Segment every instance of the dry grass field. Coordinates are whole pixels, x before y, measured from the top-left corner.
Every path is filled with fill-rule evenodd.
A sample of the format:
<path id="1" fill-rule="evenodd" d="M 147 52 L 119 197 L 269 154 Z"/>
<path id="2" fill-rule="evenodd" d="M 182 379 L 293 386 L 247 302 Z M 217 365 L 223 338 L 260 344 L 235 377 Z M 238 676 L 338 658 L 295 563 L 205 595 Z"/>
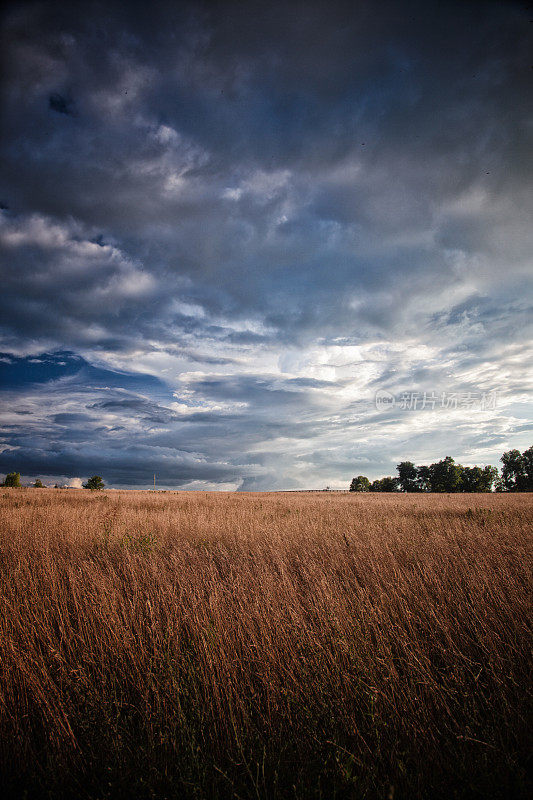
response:
<path id="1" fill-rule="evenodd" d="M 239 798 L 303 800 L 307 798 L 516 798 L 528 796 L 528 716 L 531 711 L 531 495 L 391 495 L 104 492 L 17 489 L 0 491 L 0 688 L 1 762 L 4 793 L 20 798 Z"/>

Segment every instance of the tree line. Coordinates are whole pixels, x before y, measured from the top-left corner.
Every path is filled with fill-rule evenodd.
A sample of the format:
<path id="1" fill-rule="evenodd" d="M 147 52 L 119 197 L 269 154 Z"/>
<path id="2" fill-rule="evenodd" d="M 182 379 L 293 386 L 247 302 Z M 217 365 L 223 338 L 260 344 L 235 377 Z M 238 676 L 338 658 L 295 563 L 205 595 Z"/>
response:
<path id="1" fill-rule="evenodd" d="M 18 472 L 7 473 L 5 480 L 0 486 L 4 487 L 15 488 L 22 487 L 21 478 L 21 474 Z M 91 476 L 84 485 L 83 483 L 83 488 L 91 490 L 103 490 L 105 486 L 103 479 L 99 475 Z M 33 488 L 46 488 L 40 479 L 36 479 L 35 483 L 33 484 Z M 61 488 L 57 483 L 54 488 Z"/>
<path id="2" fill-rule="evenodd" d="M 494 489 L 498 492 L 526 492 L 533 491 L 533 446 L 521 453 L 516 449 L 505 452 L 500 459 L 503 465 L 500 473 L 496 467 L 490 465 L 483 467 L 476 466 L 467 467 L 457 463 L 449 456 L 428 466 L 424 465 L 418 466 L 410 461 L 402 461 L 397 466 L 398 477 L 389 476 L 371 481 L 363 474 L 353 478 L 350 485 L 350 492 L 430 492 L 443 493 L 490 492 Z"/>

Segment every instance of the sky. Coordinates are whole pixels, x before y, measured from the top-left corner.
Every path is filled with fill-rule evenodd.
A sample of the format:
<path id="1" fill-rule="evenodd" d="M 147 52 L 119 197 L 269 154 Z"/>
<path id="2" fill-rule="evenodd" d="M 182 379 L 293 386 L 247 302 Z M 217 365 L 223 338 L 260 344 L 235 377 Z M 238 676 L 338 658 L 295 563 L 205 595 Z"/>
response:
<path id="1" fill-rule="evenodd" d="M 402 459 L 427 464 L 449 455 L 464 464 L 497 464 L 503 451 L 532 445 L 531 301 L 532 297 L 532 10 L 530 4 L 508 2 L 311 2 L 104 2 L 25 2 L 6 5 L 2 23 L 0 218 L 1 285 L 0 314 L 0 472 L 74 485 L 96 472 L 115 488 L 157 487 L 182 489 L 263 490 L 348 487 L 353 475 L 388 476 Z"/>

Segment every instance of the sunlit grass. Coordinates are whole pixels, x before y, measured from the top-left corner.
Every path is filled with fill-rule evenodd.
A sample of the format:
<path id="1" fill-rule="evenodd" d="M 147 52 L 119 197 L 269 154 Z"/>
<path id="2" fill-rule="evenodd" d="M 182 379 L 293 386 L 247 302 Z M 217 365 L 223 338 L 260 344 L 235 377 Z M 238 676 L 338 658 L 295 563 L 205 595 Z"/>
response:
<path id="1" fill-rule="evenodd" d="M 7 791 L 17 796 L 40 797 L 311 798 L 526 797 L 527 720 L 530 703 L 531 495 L 430 496 L 305 494 L 230 494 L 5 490 L 0 495 L 1 754 Z"/>

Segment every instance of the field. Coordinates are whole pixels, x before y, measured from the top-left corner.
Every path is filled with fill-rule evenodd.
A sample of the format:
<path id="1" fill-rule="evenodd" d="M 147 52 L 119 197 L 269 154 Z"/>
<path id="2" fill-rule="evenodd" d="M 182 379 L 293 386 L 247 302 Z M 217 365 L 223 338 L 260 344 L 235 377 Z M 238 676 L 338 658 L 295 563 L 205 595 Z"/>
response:
<path id="1" fill-rule="evenodd" d="M 531 709 L 531 495 L 226 494 L 15 489 L 0 491 L 0 755 L 4 796 L 35 798 L 242 798 L 291 800 L 347 798 L 526 798 L 532 789 L 527 774 Z"/>

